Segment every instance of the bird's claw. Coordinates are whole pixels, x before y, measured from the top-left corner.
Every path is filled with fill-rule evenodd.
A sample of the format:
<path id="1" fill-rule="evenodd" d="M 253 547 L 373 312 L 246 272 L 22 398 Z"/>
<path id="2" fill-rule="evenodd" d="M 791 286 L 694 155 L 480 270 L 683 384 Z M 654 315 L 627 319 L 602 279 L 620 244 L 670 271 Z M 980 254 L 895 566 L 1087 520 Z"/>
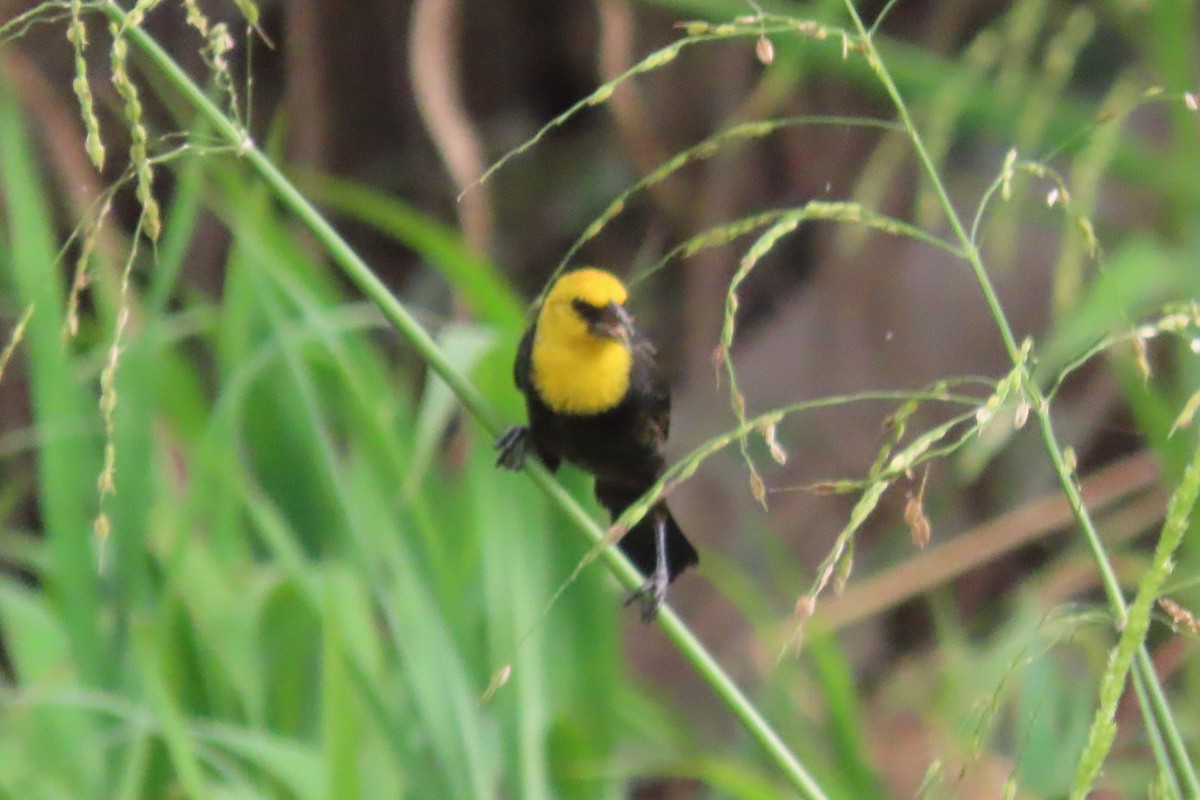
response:
<path id="1" fill-rule="evenodd" d="M 514 426 L 496 439 L 493 446 L 500 451 L 495 464 L 502 468 L 515 471 L 521 469 L 524 463 L 529 441 L 529 428 L 524 426 Z"/>
<path id="2" fill-rule="evenodd" d="M 625 598 L 624 605 L 629 606 L 636 601 L 640 603 L 640 617 L 642 621 L 648 623 L 653 621 L 664 601 L 667 593 L 668 579 L 666 572 L 657 571 L 645 581 L 641 587 L 628 593 Z"/>

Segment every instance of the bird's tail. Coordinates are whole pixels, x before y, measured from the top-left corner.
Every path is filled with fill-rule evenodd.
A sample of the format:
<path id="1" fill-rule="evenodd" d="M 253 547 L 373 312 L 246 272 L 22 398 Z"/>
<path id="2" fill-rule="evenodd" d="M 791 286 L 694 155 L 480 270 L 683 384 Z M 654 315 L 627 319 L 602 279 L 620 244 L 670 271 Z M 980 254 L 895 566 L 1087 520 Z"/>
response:
<path id="1" fill-rule="evenodd" d="M 649 576 L 655 571 L 657 557 L 654 527 L 656 518 L 662 518 L 666 527 L 666 556 L 669 582 L 673 580 L 688 567 L 697 565 L 699 561 L 698 553 L 683 533 L 664 502 L 660 501 L 632 528 L 621 539 L 618 546 L 643 575 Z M 614 520 L 639 498 L 643 492 L 597 480 L 594 491 L 598 500 L 609 512 Z"/>

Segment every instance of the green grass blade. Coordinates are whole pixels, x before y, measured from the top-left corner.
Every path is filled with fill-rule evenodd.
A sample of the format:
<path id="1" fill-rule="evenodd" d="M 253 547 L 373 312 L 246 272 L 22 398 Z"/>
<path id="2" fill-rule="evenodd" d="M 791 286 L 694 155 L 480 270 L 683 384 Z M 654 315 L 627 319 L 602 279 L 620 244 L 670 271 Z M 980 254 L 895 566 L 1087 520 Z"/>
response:
<path id="1" fill-rule="evenodd" d="M 0 711 L 5 723 L 0 729 L 0 787 L 33 786 L 54 786 L 66 797 L 98 797 L 98 787 L 103 786 L 104 762 L 95 745 L 96 726 L 86 711 L 68 707 L 32 704 L 18 708 L 17 689 L 6 689 L 0 695 Z M 5 578 L 0 583 L 0 632 L 22 693 L 32 697 L 55 691 L 74 680 L 71 642 L 56 608 L 47 603 L 44 596 Z M 41 781 L 46 764 L 55 764 L 54 780 L 48 784 Z"/>
<path id="2" fill-rule="evenodd" d="M 326 770 L 325 796 L 330 800 L 363 796 L 358 760 L 361 723 L 348 674 L 347 656 L 342 635 L 341 597 L 347 593 L 333 581 L 327 581 L 321 627 L 323 647 L 321 659 L 320 685 L 323 728 L 324 762 Z"/>
<path id="3" fill-rule="evenodd" d="M 104 685 L 112 676 L 98 623 L 100 602 L 92 527 L 96 511 L 96 479 L 101 465 L 94 441 L 75 432 L 92 424 L 97 417 L 95 401 L 76 381 L 72 361 L 61 339 L 64 320 L 61 279 L 47 205 L 21 114 L 6 84 L 0 80 L 0 176 L 7 214 L 7 275 L 21 307 L 35 306 L 23 340 L 30 378 L 34 420 L 43 442 L 39 451 L 38 472 L 39 495 L 46 535 L 51 547 L 53 571 L 44 576 L 48 592 L 69 635 L 83 679 L 93 685 Z"/>
<path id="4" fill-rule="evenodd" d="M 306 175 L 300 185 L 310 192 L 317 203 L 372 227 L 410 248 L 440 271 L 478 319 L 512 331 L 522 326 L 525 316 L 523 306 L 492 263 L 468 250 L 457 230 L 437 221 L 398 199 L 355 183 L 330 176 Z"/>

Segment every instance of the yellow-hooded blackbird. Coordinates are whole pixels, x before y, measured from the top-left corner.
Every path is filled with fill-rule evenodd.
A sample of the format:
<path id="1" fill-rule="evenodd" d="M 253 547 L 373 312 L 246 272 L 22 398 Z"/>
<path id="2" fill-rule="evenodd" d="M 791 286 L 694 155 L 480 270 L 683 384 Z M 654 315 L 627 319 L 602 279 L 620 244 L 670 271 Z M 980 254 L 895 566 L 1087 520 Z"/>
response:
<path id="1" fill-rule="evenodd" d="M 534 322 L 521 339 L 514 366 L 515 383 L 526 399 L 529 426 L 512 428 L 497 440 L 498 466 L 519 469 L 530 446 L 551 472 L 564 460 L 595 476 L 594 495 L 615 519 L 658 480 L 666 464 L 661 451 L 669 431 L 670 395 L 656 368 L 654 347 L 635 333 L 632 316 L 626 308 L 627 290 L 617 278 L 601 269 L 587 268 L 564 273 L 551 287 Z M 658 503 L 619 541 L 619 547 L 648 580 L 630 599 L 641 598 L 643 619 L 650 620 L 665 597 L 667 585 L 685 569 L 698 563 L 698 554 L 682 532 L 663 501 Z"/>

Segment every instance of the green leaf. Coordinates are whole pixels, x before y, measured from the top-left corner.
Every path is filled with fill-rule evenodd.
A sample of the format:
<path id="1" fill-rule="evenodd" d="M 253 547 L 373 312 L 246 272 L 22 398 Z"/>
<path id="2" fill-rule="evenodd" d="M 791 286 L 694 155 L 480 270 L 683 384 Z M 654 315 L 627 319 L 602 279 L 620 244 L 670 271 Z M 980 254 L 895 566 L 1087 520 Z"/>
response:
<path id="1" fill-rule="evenodd" d="M 355 183 L 329 176 L 308 174 L 304 176 L 303 185 L 322 205 L 373 227 L 409 247 L 440 271 L 478 319 L 511 330 L 519 329 L 525 320 L 523 306 L 493 264 L 471 252 L 457 231 L 396 198 Z"/>
<path id="2" fill-rule="evenodd" d="M 33 416 L 41 441 L 38 460 L 38 500 L 52 554 L 50 571 L 43 576 L 48 594 L 69 637 L 79 671 L 87 683 L 100 686 L 112 678 L 113 665 L 106 653 L 98 625 L 101 607 L 92 528 L 96 512 L 96 480 L 100 470 L 99 451 L 93 438 L 79 433 L 98 426 L 96 399 L 78 383 L 69 350 L 60 337 L 64 328 L 63 283 L 57 264 L 54 237 L 37 161 L 29 146 L 26 126 L 6 82 L 0 78 L 0 191 L 3 195 L 6 227 L 2 257 L 8 266 L 3 272 L 20 308 L 35 306 L 22 345 L 28 364 Z"/>

